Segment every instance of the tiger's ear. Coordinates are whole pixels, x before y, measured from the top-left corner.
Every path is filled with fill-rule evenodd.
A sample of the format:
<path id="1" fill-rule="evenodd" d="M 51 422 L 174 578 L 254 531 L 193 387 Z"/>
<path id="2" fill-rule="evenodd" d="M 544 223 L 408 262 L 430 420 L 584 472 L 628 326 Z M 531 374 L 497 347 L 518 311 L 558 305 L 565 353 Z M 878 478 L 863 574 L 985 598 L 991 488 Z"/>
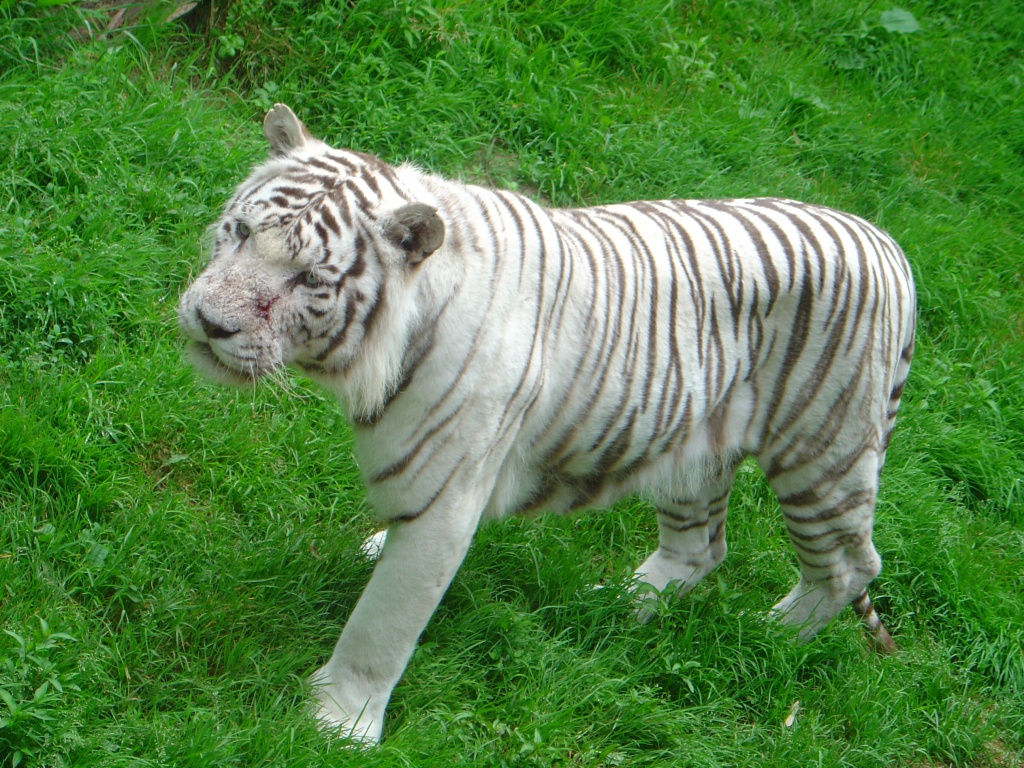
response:
<path id="1" fill-rule="evenodd" d="M 411 203 L 399 208 L 386 217 L 382 223 L 383 234 L 391 243 L 405 251 L 408 265 L 414 266 L 420 263 L 441 246 L 445 236 L 445 226 L 436 209 L 424 203 Z"/>
<path id="2" fill-rule="evenodd" d="M 313 138 L 311 134 L 288 106 L 278 103 L 269 110 L 263 122 L 263 132 L 270 145 L 272 156 L 282 157 L 301 147 Z"/>

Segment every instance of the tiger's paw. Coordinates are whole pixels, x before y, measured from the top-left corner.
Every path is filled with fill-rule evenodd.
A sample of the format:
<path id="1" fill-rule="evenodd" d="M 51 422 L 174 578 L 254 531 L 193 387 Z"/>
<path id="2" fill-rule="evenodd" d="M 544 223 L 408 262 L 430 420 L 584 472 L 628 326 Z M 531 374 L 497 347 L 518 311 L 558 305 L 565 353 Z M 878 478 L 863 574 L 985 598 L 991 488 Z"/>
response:
<path id="1" fill-rule="evenodd" d="M 317 691 L 314 703 L 314 715 L 321 731 L 330 736 L 349 740 L 351 747 L 370 747 L 376 745 L 381 738 L 383 719 L 382 714 L 374 716 L 367 711 L 367 707 L 353 714 L 340 704 L 329 692 L 329 686 L 320 686 Z"/>
<path id="2" fill-rule="evenodd" d="M 638 623 L 645 624 L 657 615 L 664 613 L 665 609 L 660 592 L 653 586 L 635 578 L 632 583 L 622 592 L 618 596 L 627 601 L 633 606 L 633 614 Z M 600 583 L 586 585 L 591 590 L 605 590 L 605 585 Z"/>
<path id="3" fill-rule="evenodd" d="M 678 593 L 683 591 L 679 582 L 670 582 L 662 589 L 640 579 L 634 579 L 630 589 L 631 594 L 634 604 L 633 614 L 636 621 L 641 624 L 646 624 L 656 617 L 664 617 L 671 607 L 672 602 Z"/>
<path id="4" fill-rule="evenodd" d="M 371 560 L 377 560 L 381 555 L 387 536 L 387 529 L 383 529 L 366 538 L 363 542 L 360 549 L 363 555 Z"/>

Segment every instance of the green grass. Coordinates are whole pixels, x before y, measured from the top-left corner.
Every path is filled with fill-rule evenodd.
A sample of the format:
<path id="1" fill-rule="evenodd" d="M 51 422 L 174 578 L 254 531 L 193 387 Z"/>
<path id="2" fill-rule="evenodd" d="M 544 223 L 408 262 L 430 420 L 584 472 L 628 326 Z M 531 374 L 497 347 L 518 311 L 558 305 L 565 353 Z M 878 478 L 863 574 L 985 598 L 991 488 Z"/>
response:
<path id="1" fill-rule="evenodd" d="M 0 1 L 0 630 L 0 766 L 519 765 L 560 766 L 1010 766 L 1024 764 L 1024 13 L 1017 0 L 907 2 L 921 29 L 891 33 L 878 24 L 887 6 L 857 2 L 556 0 L 542 3 L 397 0 L 262 3 L 237 0 L 208 39 L 159 25 L 94 41 L 68 32 L 106 22 L 75 4 L 51 9 Z M 470 179 L 516 188 L 557 205 L 662 197 L 785 195 L 841 207 L 881 223 L 904 245 L 921 294 L 918 351 L 883 479 L 876 538 L 886 569 L 875 585 L 876 604 L 902 650 L 888 659 L 871 655 L 850 611 L 808 646 L 795 647 L 760 616 L 793 583 L 795 568 L 774 500 L 752 467 L 741 472 L 730 510 L 730 555 L 717 573 L 646 626 L 635 624 L 619 587 L 655 540 L 654 516 L 638 501 L 601 515 L 503 524 L 483 530 L 395 691 L 381 747 L 361 754 L 329 745 L 306 716 L 306 677 L 328 654 L 371 569 L 357 548 L 373 527 L 339 409 L 307 381 L 234 392 L 205 384 L 184 365 L 174 319 L 177 294 L 202 264 L 203 232 L 249 165 L 265 156 L 259 116 L 274 101 L 286 101 L 327 140 Z M 795 727 L 782 723 L 799 700 Z"/>

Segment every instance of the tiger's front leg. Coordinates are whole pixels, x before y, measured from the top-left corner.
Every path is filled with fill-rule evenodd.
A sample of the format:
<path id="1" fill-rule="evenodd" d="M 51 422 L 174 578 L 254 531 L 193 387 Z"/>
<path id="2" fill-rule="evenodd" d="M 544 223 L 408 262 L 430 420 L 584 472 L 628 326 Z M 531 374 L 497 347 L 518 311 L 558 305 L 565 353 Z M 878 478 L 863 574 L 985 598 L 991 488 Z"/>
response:
<path id="1" fill-rule="evenodd" d="M 343 630 L 329 661 L 313 675 L 312 682 L 316 687 L 317 715 L 322 728 L 365 744 L 377 743 L 381 735 L 385 709 L 393 689 L 403 672 L 422 632 L 463 560 L 480 518 L 480 507 L 467 501 L 442 510 L 432 507 L 414 520 L 392 524 L 372 576 Z"/>

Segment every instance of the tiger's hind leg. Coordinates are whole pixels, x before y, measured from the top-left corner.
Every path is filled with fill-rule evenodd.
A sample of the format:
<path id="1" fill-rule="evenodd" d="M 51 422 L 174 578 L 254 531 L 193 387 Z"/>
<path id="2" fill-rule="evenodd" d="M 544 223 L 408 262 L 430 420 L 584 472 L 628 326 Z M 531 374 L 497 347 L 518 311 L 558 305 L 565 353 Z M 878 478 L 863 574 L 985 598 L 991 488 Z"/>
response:
<path id="1" fill-rule="evenodd" d="M 865 438 L 852 445 L 844 441 L 845 449 L 834 448 L 829 454 L 797 467 L 774 465 L 775 473 L 765 470 L 771 485 L 780 501 L 790 541 L 798 557 L 801 575 L 797 584 L 771 611 L 782 623 L 797 628 L 800 641 L 807 641 L 849 604 L 865 621 L 877 648 L 884 651 L 893 650 L 894 644 L 875 613 L 865 589 L 881 570 L 881 560 L 872 542 L 872 534 L 880 457 L 871 439 Z"/>
<path id="2" fill-rule="evenodd" d="M 658 506 L 659 546 L 651 556 L 635 570 L 635 576 L 639 582 L 650 585 L 658 594 L 671 586 L 680 594 L 692 588 L 724 559 L 726 552 L 725 530 L 728 501 L 735 472 L 735 466 L 726 469 L 689 498 L 661 502 Z M 638 617 L 642 622 L 650 619 L 651 611 L 642 607 L 638 609 Z"/>

